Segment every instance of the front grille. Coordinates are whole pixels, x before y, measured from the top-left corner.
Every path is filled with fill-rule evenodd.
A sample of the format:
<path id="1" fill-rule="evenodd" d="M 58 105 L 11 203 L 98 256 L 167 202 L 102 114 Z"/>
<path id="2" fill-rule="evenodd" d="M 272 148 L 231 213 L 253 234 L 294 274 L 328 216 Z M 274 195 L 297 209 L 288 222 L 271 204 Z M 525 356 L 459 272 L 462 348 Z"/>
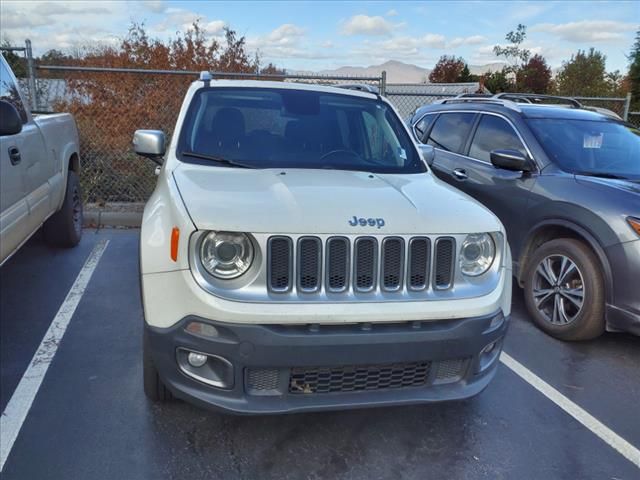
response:
<path id="1" fill-rule="evenodd" d="M 308 236 L 298 237 L 295 242 L 289 236 L 272 236 L 267 241 L 267 281 L 269 292 L 285 295 L 293 290 L 310 298 L 322 292 L 328 293 L 362 294 L 380 292 L 391 297 L 400 292 L 409 290 L 415 292 L 427 290 L 431 285 L 434 290 L 444 290 L 452 287 L 455 274 L 455 257 L 456 253 L 455 238 L 447 236 L 432 238 L 421 236 L 404 238 L 400 237 L 386 237 L 378 238 L 370 236 L 357 237 L 353 239 L 341 236 L 329 237 L 324 245 L 320 238 Z"/>
<path id="2" fill-rule="evenodd" d="M 299 239 L 298 250 L 298 273 L 297 277 L 298 281 L 298 288 L 305 293 L 310 293 L 315 292 L 320 288 L 321 280 L 321 272 L 322 264 L 321 260 L 322 250 L 320 238 L 312 237 L 303 237 Z"/>
<path id="3" fill-rule="evenodd" d="M 381 365 L 344 366 L 332 367 L 315 367 L 295 368 L 291 369 L 289 385 L 289 394 L 317 394 L 396 389 L 408 387 L 416 387 L 428 385 L 431 362 L 412 362 Z"/>
<path id="4" fill-rule="evenodd" d="M 423 290 L 428 286 L 429 278 L 430 250 L 430 239 L 422 237 L 415 237 L 410 240 L 409 247 L 408 272 L 408 285 L 411 290 Z"/>
<path id="5" fill-rule="evenodd" d="M 448 237 L 441 237 L 436 240 L 435 245 L 435 287 L 438 289 L 446 289 L 450 287 L 452 283 L 453 277 L 455 246 L 455 239 Z"/>
<path id="6" fill-rule="evenodd" d="M 396 291 L 401 288 L 403 275 L 404 249 L 404 243 L 402 238 L 391 237 L 383 239 L 382 254 L 382 285 L 385 290 L 390 291 Z"/>
<path id="7" fill-rule="evenodd" d="M 367 292 L 373 290 L 376 284 L 377 256 L 377 243 L 374 238 L 366 237 L 361 237 L 355 240 L 354 278 L 355 276 L 355 289 L 362 292 Z"/>
<path id="8" fill-rule="evenodd" d="M 469 359 L 452 359 L 450 360 L 445 360 L 436 362 L 436 375 L 435 379 L 436 383 L 452 383 L 461 379 L 464 374 L 465 369 Z"/>
<path id="9" fill-rule="evenodd" d="M 347 289 L 349 278 L 350 258 L 349 239 L 342 237 L 334 237 L 327 240 L 327 289 L 332 292 L 341 292 Z"/>
<path id="10" fill-rule="evenodd" d="M 279 393 L 277 389 L 279 385 L 279 370 L 272 368 L 253 368 L 247 370 L 245 382 L 247 392 L 251 395 L 267 395 L 275 393 Z"/>

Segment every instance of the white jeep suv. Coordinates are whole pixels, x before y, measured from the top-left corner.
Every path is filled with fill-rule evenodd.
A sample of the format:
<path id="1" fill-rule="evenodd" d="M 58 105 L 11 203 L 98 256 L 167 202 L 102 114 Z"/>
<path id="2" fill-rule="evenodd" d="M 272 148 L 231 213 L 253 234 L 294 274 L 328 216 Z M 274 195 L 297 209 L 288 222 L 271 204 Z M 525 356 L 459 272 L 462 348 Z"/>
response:
<path id="1" fill-rule="evenodd" d="M 508 324 L 511 299 L 511 258 L 504 230 L 498 219 L 480 204 L 432 176 L 424 159 L 433 153 L 431 147 L 418 147 L 391 104 L 372 90 L 260 81 L 213 81 L 206 72 L 189 88 L 167 152 L 162 131 L 138 130 L 133 138 L 136 152 L 162 163 L 156 188 L 145 209 L 141 233 L 140 262 L 144 318 L 144 386 L 148 398 L 165 401 L 175 396 L 200 405 L 244 413 L 271 413 L 417 403 L 465 398 L 479 393 L 493 377 Z"/>

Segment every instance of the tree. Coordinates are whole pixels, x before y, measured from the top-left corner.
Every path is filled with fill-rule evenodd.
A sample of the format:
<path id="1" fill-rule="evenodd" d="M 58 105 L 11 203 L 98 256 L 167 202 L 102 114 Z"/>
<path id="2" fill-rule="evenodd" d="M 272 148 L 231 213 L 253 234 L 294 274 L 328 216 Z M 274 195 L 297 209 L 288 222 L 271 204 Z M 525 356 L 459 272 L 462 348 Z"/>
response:
<path id="1" fill-rule="evenodd" d="M 18 78 L 27 78 L 27 73 L 26 60 L 21 56 L 12 51 L 7 50 L 3 50 L 3 55 L 5 59 L 10 66 L 14 74 Z M 3 38 L 1 46 L 4 48 L 8 48 L 14 46 L 8 37 Z"/>
<path id="2" fill-rule="evenodd" d="M 509 31 L 505 37 L 510 44 L 504 47 L 499 45 L 494 46 L 493 51 L 497 57 L 504 57 L 508 64 L 504 73 L 512 73 L 517 75 L 523 64 L 527 64 L 531 55 L 531 51 L 521 46 L 526 39 L 526 26 L 522 24 L 518 24 L 516 31 Z"/>
<path id="3" fill-rule="evenodd" d="M 140 192 L 140 184 L 152 189 L 148 182 L 140 182 L 154 173 L 150 163 L 137 160 L 131 152 L 131 139 L 136 129 L 159 129 L 171 135 L 185 94 L 195 76 L 149 73 L 65 72 L 67 89 L 64 102 L 56 108 L 74 113 L 81 135 L 81 147 L 83 159 L 82 183 L 89 202 L 114 201 L 136 201 L 152 192 Z M 228 27 L 225 32 L 225 38 L 220 42 L 208 38 L 199 23 L 195 22 L 190 28 L 165 42 L 149 36 L 143 24 L 132 23 L 127 34 L 118 45 L 94 47 L 86 51 L 84 57 L 73 61 L 78 66 L 112 67 L 169 70 L 217 71 L 255 73 L 258 66 L 255 59 L 247 52 L 244 38 Z M 102 190 L 100 185 L 118 184 L 117 197 L 97 197 Z"/>
<path id="4" fill-rule="evenodd" d="M 434 83 L 455 83 L 477 81 L 478 77 L 471 75 L 468 66 L 462 57 L 442 55 L 429 75 L 429 82 Z"/>
<path id="5" fill-rule="evenodd" d="M 628 58 L 630 62 L 628 77 L 629 89 L 632 95 L 634 108 L 640 108 L 640 29 L 636 33 L 635 42 Z"/>
<path id="6" fill-rule="evenodd" d="M 556 79 L 557 87 L 557 93 L 562 95 L 577 96 L 606 96 L 611 94 L 611 85 L 606 76 L 606 56 L 592 47 L 588 52 L 580 50 L 575 54 L 571 56 L 570 60 L 563 63 Z"/>
<path id="7" fill-rule="evenodd" d="M 540 55 L 536 54 L 521 66 L 516 76 L 516 86 L 518 91 L 528 93 L 533 93 L 544 94 L 550 92 L 552 81 L 552 72 L 545 59 Z"/>
<path id="8" fill-rule="evenodd" d="M 509 78 L 509 74 L 504 67 L 501 71 L 492 72 L 490 71 L 483 76 L 483 81 L 484 85 L 489 91 L 493 93 L 510 92 L 514 92 L 514 86 L 513 81 Z"/>

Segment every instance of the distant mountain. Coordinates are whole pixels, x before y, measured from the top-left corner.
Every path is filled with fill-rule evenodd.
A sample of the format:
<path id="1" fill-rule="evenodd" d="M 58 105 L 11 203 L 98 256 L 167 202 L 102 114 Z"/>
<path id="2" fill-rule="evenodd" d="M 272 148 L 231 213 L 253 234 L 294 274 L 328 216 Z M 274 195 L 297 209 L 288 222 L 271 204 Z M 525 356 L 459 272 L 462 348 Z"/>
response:
<path id="1" fill-rule="evenodd" d="M 381 64 L 364 67 L 354 66 L 345 66 L 332 70 L 324 70 L 315 72 L 307 71 L 299 71 L 295 73 L 348 76 L 380 76 L 382 71 L 387 71 L 387 83 L 423 83 L 427 82 L 431 69 L 421 67 L 416 65 L 395 60 L 391 60 Z M 491 71 L 501 70 L 504 65 L 503 63 L 493 63 L 485 65 L 469 65 L 470 72 L 477 75 Z"/>

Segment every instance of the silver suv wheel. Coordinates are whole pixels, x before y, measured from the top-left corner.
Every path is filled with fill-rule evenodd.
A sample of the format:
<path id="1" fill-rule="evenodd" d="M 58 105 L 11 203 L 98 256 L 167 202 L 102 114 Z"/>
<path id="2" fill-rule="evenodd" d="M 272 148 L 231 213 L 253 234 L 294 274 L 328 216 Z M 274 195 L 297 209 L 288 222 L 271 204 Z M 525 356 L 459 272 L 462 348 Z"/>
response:
<path id="1" fill-rule="evenodd" d="M 573 261 L 564 255 L 550 255 L 542 260 L 536 268 L 533 289 L 533 295 L 537 309 L 544 318 L 549 322 L 556 325 L 565 325 L 573 322 L 580 313 L 584 302 L 584 283 L 582 273 Z"/>

